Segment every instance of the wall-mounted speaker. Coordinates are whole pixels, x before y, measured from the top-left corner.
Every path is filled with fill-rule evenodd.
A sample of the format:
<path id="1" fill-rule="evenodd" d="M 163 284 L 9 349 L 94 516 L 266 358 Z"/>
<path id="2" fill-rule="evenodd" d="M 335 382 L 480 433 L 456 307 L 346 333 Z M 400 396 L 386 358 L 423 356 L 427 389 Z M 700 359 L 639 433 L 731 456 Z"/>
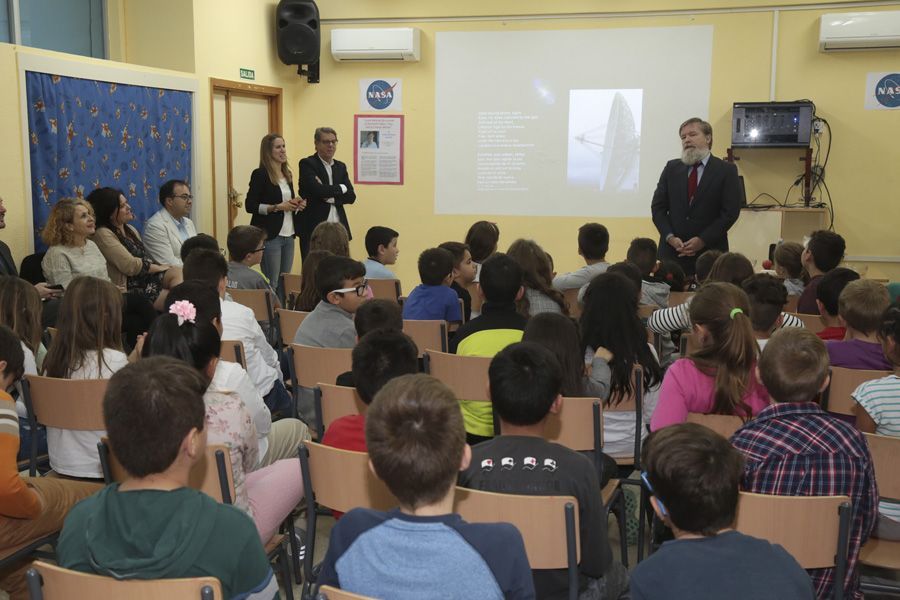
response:
<path id="1" fill-rule="evenodd" d="M 279 59 L 285 64 L 292 65 L 311 65 L 319 62 L 320 52 L 320 34 L 319 13 L 315 0 L 280 0 L 276 9 L 276 40 Z"/>

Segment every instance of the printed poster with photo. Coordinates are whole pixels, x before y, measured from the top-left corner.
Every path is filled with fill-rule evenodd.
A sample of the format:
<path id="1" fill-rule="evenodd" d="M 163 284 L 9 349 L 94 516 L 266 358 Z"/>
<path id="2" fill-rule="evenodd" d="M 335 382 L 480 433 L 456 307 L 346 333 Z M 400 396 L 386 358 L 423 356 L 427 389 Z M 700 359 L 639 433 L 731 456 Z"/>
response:
<path id="1" fill-rule="evenodd" d="M 403 185 L 404 133 L 404 115 L 388 115 L 370 116 L 357 114 L 354 119 L 354 161 L 355 165 L 354 184 L 376 184 Z"/>

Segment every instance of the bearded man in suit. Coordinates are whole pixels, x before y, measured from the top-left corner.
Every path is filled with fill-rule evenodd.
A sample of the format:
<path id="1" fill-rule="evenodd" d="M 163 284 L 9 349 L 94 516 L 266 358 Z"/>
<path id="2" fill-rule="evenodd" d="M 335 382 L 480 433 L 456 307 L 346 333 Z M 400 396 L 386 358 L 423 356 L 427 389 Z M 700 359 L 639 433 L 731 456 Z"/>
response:
<path id="1" fill-rule="evenodd" d="M 658 258 L 676 260 L 688 275 L 695 273 L 695 262 L 698 255 L 708 248 L 728 252 L 727 232 L 739 217 L 741 198 L 740 182 L 736 166 L 711 155 L 710 150 L 713 139 L 712 126 L 701 118 L 691 118 L 684 122 L 679 129 L 682 146 L 682 156 L 667 163 L 661 175 L 651 203 L 652 218 L 660 236 Z"/>

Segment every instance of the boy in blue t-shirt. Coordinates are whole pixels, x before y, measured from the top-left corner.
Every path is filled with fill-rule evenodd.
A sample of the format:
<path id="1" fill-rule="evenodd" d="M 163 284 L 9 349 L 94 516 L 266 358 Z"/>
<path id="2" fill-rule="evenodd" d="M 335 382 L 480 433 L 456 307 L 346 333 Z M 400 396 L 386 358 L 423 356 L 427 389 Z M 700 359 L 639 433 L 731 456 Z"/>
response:
<path id="1" fill-rule="evenodd" d="M 743 457 L 724 437 L 699 424 L 685 423 L 664 428 L 653 434 L 645 447 L 643 479 L 653 495 L 650 500 L 656 514 L 673 532 L 676 539 L 663 543 L 659 550 L 638 565 L 631 573 L 631 592 L 634 599 L 726 598 L 733 600 L 776 598 L 783 600 L 811 600 L 815 597 L 810 577 L 784 548 L 733 530 L 736 517 L 740 481 L 743 471 Z"/>
<path id="2" fill-rule="evenodd" d="M 466 523 L 453 509 L 457 472 L 468 467 L 471 457 L 457 400 L 450 389 L 429 375 L 403 375 L 390 381 L 376 395 L 366 414 L 366 440 L 372 469 L 399 501 L 399 508 L 386 512 L 358 508 L 346 513 L 334 527 L 317 584 L 336 586 L 359 595 L 402 600 L 434 597 L 457 598 L 533 599 L 536 595 L 521 533 L 508 523 Z"/>
<path id="3" fill-rule="evenodd" d="M 407 320 L 443 320 L 449 323 L 460 323 L 462 319 L 458 294 L 450 287 L 453 280 L 454 258 L 448 250 L 441 248 L 430 248 L 421 253 L 418 262 L 418 268 L 422 284 L 413 289 L 403 305 L 403 318 Z"/>

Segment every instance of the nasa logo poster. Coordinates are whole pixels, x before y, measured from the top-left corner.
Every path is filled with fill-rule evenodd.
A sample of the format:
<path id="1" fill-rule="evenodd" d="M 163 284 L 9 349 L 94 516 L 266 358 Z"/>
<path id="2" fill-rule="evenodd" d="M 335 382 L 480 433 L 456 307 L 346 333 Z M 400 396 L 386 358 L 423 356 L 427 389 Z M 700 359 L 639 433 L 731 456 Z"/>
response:
<path id="1" fill-rule="evenodd" d="M 402 79 L 360 79 L 359 83 L 360 97 L 360 110 L 368 112 L 402 112 Z"/>
<path id="2" fill-rule="evenodd" d="M 900 72 L 896 72 L 869 73 L 867 77 L 865 107 L 868 110 L 894 110 L 900 108 Z"/>

